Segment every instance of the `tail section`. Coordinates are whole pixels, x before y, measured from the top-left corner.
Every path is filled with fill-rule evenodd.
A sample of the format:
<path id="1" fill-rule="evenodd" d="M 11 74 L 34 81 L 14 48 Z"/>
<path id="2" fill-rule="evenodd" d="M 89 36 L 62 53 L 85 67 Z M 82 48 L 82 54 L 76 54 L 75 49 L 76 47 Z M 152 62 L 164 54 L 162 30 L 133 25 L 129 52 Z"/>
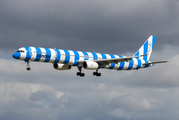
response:
<path id="1" fill-rule="evenodd" d="M 145 56 L 139 57 L 139 59 L 147 61 L 149 61 L 152 51 L 153 48 L 155 43 L 156 37 L 157 36 L 150 36 L 148 39 L 141 47 L 136 53 L 134 56 L 138 56 L 148 54 Z"/>

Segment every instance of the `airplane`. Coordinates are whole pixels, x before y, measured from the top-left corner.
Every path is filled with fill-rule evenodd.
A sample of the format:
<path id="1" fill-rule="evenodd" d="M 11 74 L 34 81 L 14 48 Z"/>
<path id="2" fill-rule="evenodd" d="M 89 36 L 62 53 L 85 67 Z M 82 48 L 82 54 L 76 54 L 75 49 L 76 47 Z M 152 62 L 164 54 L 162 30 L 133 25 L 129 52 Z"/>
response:
<path id="1" fill-rule="evenodd" d="M 99 69 L 103 69 L 122 70 L 138 70 L 138 69 L 151 67 L 158 63 L 164 63 L 169 61 L 161 61 L 153 62 L 149 61 L 154 45 L 156 38 L 157 37 L 151 35 L 145 42 L 137 52 L 132 56 L 124 56 L 108 54 L 98 53 L 89 52 L 77 51 L 68 50 L 47 48 L 37 47 L 22 47 L 17 50 L 12 56 L 13 58 L 27 62 L 27 71 L 31 70 L 31 68 L 29 64 L 31 60 L 32 61 L 41 62 L 52 63 L 54 68 L 57 70 L 70 70 L 72 66 L 74 66 L 78 68 L 79 72 L 77 72 L 77 76 L 84 77 L 85 75 L 86 74 L 82 73 L 82 68 L 89 70 L 97 70 L 92 74 L 95 76 L 101 76 L 101 73 L 98 72 Z"/>

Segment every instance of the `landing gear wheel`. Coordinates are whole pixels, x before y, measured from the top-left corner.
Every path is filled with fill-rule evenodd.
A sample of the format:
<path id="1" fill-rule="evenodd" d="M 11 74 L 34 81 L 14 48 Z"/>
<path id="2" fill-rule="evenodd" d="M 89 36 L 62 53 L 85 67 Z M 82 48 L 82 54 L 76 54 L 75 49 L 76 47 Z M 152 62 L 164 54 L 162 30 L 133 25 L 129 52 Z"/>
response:
<path id="1" fill-rule="evenodd" d="M 32 69 L 29 67 L 27 67 L 27 70 L 30 71 Z"/>
<path id="2" fill-rule="evenodd" d="M 78 67 L 79 72 L 77 72 L 77 76 L 84 77 L 86 75 L 83 73 L 81 73 L 82 69 L 82 67 Z"/>
<path id="3" fill-rule="evenodd" d="M 84 77 L 86 75 L 84 73 L 78 72 L 77 71 L 77 76 Z"/>
<path id="4" fill-rule="evenodd" d="M 84 77 L 85 75 L 86 74 L 82 73 L 81 72 L 80 77 Z"/>
<path id="5" fill-rule="evenodd" d="M 27 62 L 26 60 L 27 64 L 26 67 L 27 65 L 27 70 L 30 71 L 31 69 L 31 68 L 28 61 Z"/>
<path id="6" fill-rule="evenodd" d="M 77 76 L 80 76 L 81 74 L 81 72 L 77 72 Z"/>
<path id="7" fill-rule="evenodd" d="M 101 75 L 101 73 L 97 73 L 96 77 L 97 76 L 100 77 Z"/>
<path id="8" fill-rule="evenodd" d="M 97 72 L 93 72 L 93 75 L 96 76 L 97 74 Z"/>
<path id="9" fill-rule="evenodd" d="M 100 72 L 99 74 L 97 69 L 96 72 L 93 72 L 93 75 L 99 77 L 101 76 L 101 74 Z"/>

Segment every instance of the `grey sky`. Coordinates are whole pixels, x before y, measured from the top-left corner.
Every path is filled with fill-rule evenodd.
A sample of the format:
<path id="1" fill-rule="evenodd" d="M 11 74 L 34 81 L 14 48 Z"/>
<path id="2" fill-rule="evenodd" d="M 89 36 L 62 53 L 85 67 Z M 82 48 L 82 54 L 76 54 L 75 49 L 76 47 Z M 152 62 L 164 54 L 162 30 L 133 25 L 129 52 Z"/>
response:
<path id="1" fill-rule="evenodd" d="M 179 118 L 179 99 L 178 95 L 179 89 L 178 61 L 179 57 L 178 53 L 179 37 L 179 17 L 178 13 L 179 9 L 179 0 L 114 0 L 55 0 L 32 0 L 28 1 L 22 0 L 1 0 L 0 3 L 0 61 L 0 119 L 5 120 L 15 119 L 22 120 L 78 120 L 144 120 L 166 120 L 170 119 L 174 120 Z M 22 61 L 18 61 L 11 58 L 12 54 L 17 49 L 24 46 L 36 46 L 77 50 L 116 54 L 127 55 L 133 55 L 150 35 L 156 35 L 157 39 L 152 56 L 152 60 L 169 60 L 170 62 L 166 64 L 157 65 L 151 68 L 134 71 L 124 71 L 100 70 L 103 76 L 99 78 L 92 76 L 92 71 L 83 70 L 86 74 L 85 78 L 80 78 L 76 76 L 77 68 L 73 68 L 69 71 L 56 71 L 51 64 L 31 62 L 32 71 L 26 72 L 26 63 Z"/>
<path id="2" fill-rule="evenodd" d="M 124 51 L 130 52 L 138 49 L 138 46 L 146 40 L 151 34 L 156 35 L 159 37 L 160 44 L 158 44 L 156 49 L 161 48 L 166 44 L 176 45 L 178 34 L 178 1 L 174 0 L 161 0 L 157 1 L 153 0 L 149 1 L 137 0 L 128 1 L 114 0 L 111 1 L 95 0 L 86 1 L 82 0 L 75 1 L 69 0 L 59 0 L 61 1 L 54 0 L 50 1 L 46 0 L 39 0 L 37 1 L 33 0 L 29 1 L 17 0 L 1 0 L 0 9 L 1 21 L 0 26 L 1 24 L 1 47 L 5 49 L 16 49 L 17 47 L 33 45 L 33 46 L 54 47 L 68 49 L 74 49 L 88 51 L 96 51 L 114 53 L 112 52 L 121 53 Z M 129 48 L 126 51 L 126 46 Z"/>

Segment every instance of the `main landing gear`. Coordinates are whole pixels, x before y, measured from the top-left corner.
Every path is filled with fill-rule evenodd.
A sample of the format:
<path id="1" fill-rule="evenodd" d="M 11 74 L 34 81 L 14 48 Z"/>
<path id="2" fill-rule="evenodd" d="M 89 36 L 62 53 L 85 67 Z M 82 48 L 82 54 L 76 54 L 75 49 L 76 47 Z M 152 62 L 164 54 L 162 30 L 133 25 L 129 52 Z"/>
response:
<path id="1" fill-rule="evenodd" d="M 79 72 L 77 72 L 77 76 L 84 77 L 86 75 L 83 73 L 81 73 L 82 69 L 82 67 L 78 67 Z M 101 73 L 98 73 L 98 68 L 95 73 L 94 71 L 93 74 L 93 75 L 99 77 L 101 76 Z"/>
<path id="2" fill-rule="evenodd" d="M 29 66 L 29 62 L 27 62 L 27 63 L 26 67 L 27 65 L 27 70 L 30 71 L 31 69 L 30 64 Z"/>
<path id="3" fill-rule="evenodd" d="M 78 67 L 79 72 L 77 72 L 77 76 L 84 77 L 86 75 L 83 73 L 81 73 L 82 69 L 82 67 Z"/>
<path id="4" fill-rule="evenodd" d="M 95 73 L 94 71 L 93 74 L 93 75 L 99 77 L 101 76 L 101 73 L 98 73 L 98 68 Z"/>

